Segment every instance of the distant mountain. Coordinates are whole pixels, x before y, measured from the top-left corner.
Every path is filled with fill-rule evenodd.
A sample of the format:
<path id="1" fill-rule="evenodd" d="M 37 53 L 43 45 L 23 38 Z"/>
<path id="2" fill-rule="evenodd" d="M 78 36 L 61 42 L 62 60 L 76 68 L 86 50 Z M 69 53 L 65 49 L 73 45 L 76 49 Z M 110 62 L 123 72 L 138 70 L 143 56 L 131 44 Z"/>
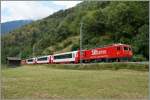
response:
<path id="1" fill-rule="evenodd" d="M 5 34 L 11 31 L 21 27 L 22 26 L 23 26 L 32 22 L 32 20 L 14 20 L 16 21 L 12 21 L 6 22 L 1 24 L 1 34 Z"/>

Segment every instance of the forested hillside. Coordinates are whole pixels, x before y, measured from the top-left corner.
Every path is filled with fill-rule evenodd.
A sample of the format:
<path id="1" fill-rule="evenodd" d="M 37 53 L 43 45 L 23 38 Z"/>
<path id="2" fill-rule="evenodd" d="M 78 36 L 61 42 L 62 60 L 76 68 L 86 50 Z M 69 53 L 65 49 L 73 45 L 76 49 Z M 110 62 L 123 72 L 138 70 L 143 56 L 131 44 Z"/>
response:
<path id="1" fill-rule="evenodd" d="M 46 18 L 33 22 L 30 24 L 11 32 L 12 33 L 2 36 L 2 63 L 5 63 L 6 56 L 19 56 L 20 54 L 22 58 L 32 57 L 34 49 L 34 55 L 41 55 L 52 54 L 58 52 L 63 52 L 68 51 L 75 50 L 79 49 L 79 44 L 80 22 L 83 21 L 83 48 L 85 49 L 99 47 L 103 45 L 115 43 L 123 43 L 132 45 L 135 57 L 140 57 L 145 60 L 146 58 L 148 61 L 149 51 L 149 35 L 148 31 L 149 27 L 149 5 L 147 1 L 143 2 L 143 1 L 136 2 L 130 1 L 123 2 L 97 1 L 87 1 L 81 3 L 74 7 L 66 10 L 61 10 Z"/>

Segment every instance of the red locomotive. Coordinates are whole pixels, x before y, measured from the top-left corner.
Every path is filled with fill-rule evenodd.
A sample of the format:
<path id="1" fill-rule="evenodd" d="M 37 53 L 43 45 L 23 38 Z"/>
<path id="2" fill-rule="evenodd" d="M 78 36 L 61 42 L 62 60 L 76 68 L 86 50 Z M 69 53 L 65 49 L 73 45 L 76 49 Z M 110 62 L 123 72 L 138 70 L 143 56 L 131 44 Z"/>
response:
<path id="1" fill-rule="evenodd" d="M 99 48 L 98 48 L 87 50 L 83 50 L 80 58 L 80 52 L 78 52 L 78 56 L 79 54 L 78 58 L 79 60 L 82 59 L 84 63 L 85 62 L 102 62 L 100 61 L 104 62 L 117 61 L 129 60 L 131 59 L 133 54 L 132 51 L 131 46 L 124 44 L 111 44 L 113 45 L 109 45 Z"/>
<path id="2" fill-rule="evenodd" d="M 133 55 L 133 53 L 130 45 L 122 44 L 114 44 L 110 45 L 107 45 L 103 47 L 97 48 L 86 50 L 82 50 L 81 54 L 80 55 L 80 50 L 76 51 L 74 51 L 62 53 L 51 55 L 42 56 L 28 59 L 26 59 L 26 64 L 38 64 L 47 63 L 51 64 L 56 63 L 56 64 L 63 63 L 79 63 L 81 59 L 82 61 L 82 62 L 86 63 L 91 62 L 111 62 L 118 61 L 116 62 L 123 61 L 127 61 L 131 59 Z"/>

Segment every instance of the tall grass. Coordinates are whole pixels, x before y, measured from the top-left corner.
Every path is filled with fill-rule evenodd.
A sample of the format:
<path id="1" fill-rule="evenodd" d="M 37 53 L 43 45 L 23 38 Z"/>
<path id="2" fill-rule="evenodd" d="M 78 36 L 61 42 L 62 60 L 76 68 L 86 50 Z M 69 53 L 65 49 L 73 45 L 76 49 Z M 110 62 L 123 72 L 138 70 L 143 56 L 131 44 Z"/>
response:
<path id="1" fill-rule="evenodd" d="M 89 100 L 100 100 L 101 98 L 107 100 L 111 99 L 118 100 L 143 100 L 148 97 L 148 72 L 146 71 L 139 71 L 123 69 L 117 70 L 98 70 L 103 68 L 98 67 L 94 67 L 99 64 L 94 65 L 92 64 L 90 65 L 82 65 L 84 66 L 76 65 L 71 65 L 73 66 L 67 65 L 34 65 L 26 66 L 15 68 L 8 68 L 4 70 L 2 70 L 2 95 L 3 99 L 16 99 L 21 100 L 21 98 L 25 98 L 26 100 L 49 99 L 56 100 L 56 99 L 60 100 L 64 99 L 65 100 L 77 100 L 79 99 L 84 100 L 82 99 L 87 100 L 84 98 L 89 98 Z M 65 68 L 72 69 L 83 69 L 81 70 L 68 70 Z M 112 69 L 110 65 L 108 64 L 108 69 Z M 102 66 L 104 67 L 105 67 L 103 63 Z M 63 68 L 61 69 L 56 69 L 58 68 Z M 94 69 L 95 70 L 90 70 L 90 69 Z M 84 70 L 87 69 L 89 70 Z"/>
<path id="2" fill-rule="evenodd" d="M 148 71 L 149 69 L 149 64 L 142 64 L 128 63 L 97 63 L 95 64 L 81 64 L 83 65 L 77 64 L 59 64 L 45 65 L 45 66 L 53 68 L 63 69 L 67 69 L 82 70 L 108 70 L 106 69 L 112 70 L 127 69 L 142 71 Z"/>

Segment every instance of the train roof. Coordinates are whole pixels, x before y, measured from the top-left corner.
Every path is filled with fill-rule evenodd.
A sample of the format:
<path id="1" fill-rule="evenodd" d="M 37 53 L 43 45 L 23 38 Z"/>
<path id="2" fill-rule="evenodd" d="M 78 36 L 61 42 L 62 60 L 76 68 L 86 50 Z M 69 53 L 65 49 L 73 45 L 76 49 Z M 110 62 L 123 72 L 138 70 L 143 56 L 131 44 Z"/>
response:
<path id="1" fill-rule="evenodd" d="M 42 56 L 38 56 L 35 58 L 47 57 L 52 55 L 44 55 Z"/>
<path id="2" fill-rule="evenodd" d="M 72 51 L 68 52 L 61 53 L 55 54 L 52 55 L 56 56 L 54 55 L 59 55 L 71 53 L 78 52 L 76 51 Z"/>
<path id="3" fill-rule="evenodd" d="M 21 58 L 15 57 L 7 57 L 7 60 L 21 60 Z"/>
<path id="4" fill-rule="evenodd" d="M 130 45 L 119 43 L 115 43 L 113 44 L 112 44 L 100 46 L 100 48 L 112 46 L 119 46 L 123 45 L 126 46 L 130 46 Z"/>
<path id="5" fill-rule="evenodd" d="M 36 57 L 35 57 L 31 57 L 33 58 L 28 58 L 25 60 L 36 59 Z"/>
<path id="6" fill-rule="evenodd" d="M 104 45 L 93 48 L 87 49 L 88 50 L 99 48 L 106 48 L 112 46 L 130 46 L 130 45 L 119 43 L 113 43 L 115 44 Z"/>

